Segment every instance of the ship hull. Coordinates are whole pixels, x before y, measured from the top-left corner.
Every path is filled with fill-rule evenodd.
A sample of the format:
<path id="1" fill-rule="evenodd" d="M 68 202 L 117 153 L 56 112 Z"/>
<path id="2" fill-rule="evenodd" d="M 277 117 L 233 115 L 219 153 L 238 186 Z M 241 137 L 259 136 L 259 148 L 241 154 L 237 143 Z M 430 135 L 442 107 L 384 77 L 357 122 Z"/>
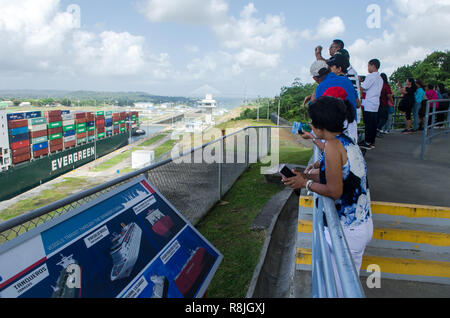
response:
<path id="1" fill-rule="evenodd" d="M 33 188 L 80 167 L 94 160 L 97 152 L 97 159 L 129 144 L 129 133 L 122 133 L 111 137 L 75 147 L 43 158 L 12 167 L 7 171 L 0 173 L 0 201 L 11 199 L 16 196 Z"/>

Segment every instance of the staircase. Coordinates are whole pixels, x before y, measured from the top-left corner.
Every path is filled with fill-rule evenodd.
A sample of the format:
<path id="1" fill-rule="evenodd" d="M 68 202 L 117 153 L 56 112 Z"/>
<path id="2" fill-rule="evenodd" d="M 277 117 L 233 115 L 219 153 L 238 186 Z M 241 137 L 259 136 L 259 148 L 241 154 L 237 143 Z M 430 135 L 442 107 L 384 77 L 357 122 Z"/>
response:
<path id="1" fill-rule="evenodd" d="M 374 225 L 374 233 L 372 241 L 366 248 L 361 269 L 361 282 L 367 297 L 450 297 L 450 208 L 404 204 L 377 202 L 372 202 L 372 209 Z M 311 271 L 312 243 L 312 224 L 313 198 L 306 196 L 300 196 L 300 210 L 298 224 L 296 270 L 304 273 Z M 367 270 L 370 265 L 377 265 L 381 273 L 381 288 L 369 288 L 366 283 L 368 276 L 374 273 Z"/>

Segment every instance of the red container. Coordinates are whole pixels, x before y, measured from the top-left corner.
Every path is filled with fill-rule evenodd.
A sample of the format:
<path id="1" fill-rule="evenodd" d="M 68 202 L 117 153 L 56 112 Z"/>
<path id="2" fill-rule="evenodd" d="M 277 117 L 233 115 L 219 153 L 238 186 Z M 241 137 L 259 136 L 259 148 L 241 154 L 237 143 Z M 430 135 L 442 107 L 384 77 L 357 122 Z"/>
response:
<path id="1" fill-rule="evenodd" d="M 86 133 L 82 133 L 75 135 L 77 136 L 77 140 L 78 139 L 86 138 L 87 137 L 87 133 L 85 132 Z"/>
<path id="2" fill-rule="evenodd" d="M 47 130 L 42 130 L 40 131 L 30 132 L 30 138 L 35 139 L 33 138 L 38 138 L 42 137 L 47 136 Z"/>
<path id="3" fill-rule="evenodd" d="M 50 152 L 53 153 L 57 151 L 59 151 L 63 150 L 63 144 L 61 143 L 62 144 L 52 147 L 50 147 Z"/>
<path id="4" fill-rule="evenodd" d="M 94 136 L 95 135 L 95 131 L 89 131 L 88 134 L 88 136 Z"/>
<path id="5" fill-rule="evenodd" d="M 105 128 L 104 127 L 102 128 L 97 128 L 97 132 L 100 133 L 104 133 L 105 132 Z"/>
<path id="6" fill-rule="evenodd" d="M 30 143 L 29 140 L 23 140 L 25 141 L 16 142 L 11 144 L 10 146 L 12 150 L 15 150 L 26 147 L 30 147 Z"/>
<path id="7" fill-rule="evenodd" d="M 75 140 L 70 142 L 64 143 L 64 148 L 66 149 L 76 146 L 76 142 Z"/>
<path id="8" fill-rule="evenodd" d="M 9 130 L 10 129 L 25 127 L 28 127 L 28 120 L 24 119 L 26 120 L 18 120 L 8 121 Z"/>
<path id="9" fill-rule="evenodd" d="M 28 161 L 31 159 L 31 154 L 29 151 L 29 153 L 21 155 L 15 157 L 13 156 L 12 160 L 13 164 L 16 164 Z"/>
<path id="10" fill-rule="evenodd" d="M 75 124 L 79 124 L 86 123 L 87 121 L 87 119 L 85 118 L 79 118 L 75 119 Z"/>
<path id="11" fill-rule="evenodd" d="M 75 113 L 75 119 L 86 119 L 87 115 L 86 113 Z"/>
<path id="12" fill-rule="evenodd" d="M 54 128 L 48 129 L 48 134 L 51 135 L 61 133 L 63 132 L 63 128 L 61 127 L 57 128 Z"/>
<path id="13" fill-rule="evenodd" d="M 46 149 L 43 149 L 33 152 L 33 157 L 35 158 L 39 158 L 45 155 L 48 155 L 48 148 L 44 148 Z"/>
<path id="14" fill-rule="evenodd" d="M 46 117 L 48 114 L 48 117 L 55 116 L 61 116 L 62 114 L 61 110 L 53 110 L 51 111 L 47 111 L 46 113 Z"/>
<path id="15" fill-rule="evenodd" d="M 62 120 L 62 116 L 60 115 L 50 115 L 46 116 L 48 123 L 57 122 L 61 122 Z"/>
<path id="16" fill-rule="evenodd" d="M 97 119 L 96 124 L 98 126 L 104 126 L 105 124 L 105 120 L 103 119 L 101 120 Z"/>
<path id="17" fill-rule="evenodd" d="M 26 154 L 30 152 L 30 147 L 28 146 L 29 147 L 24 147 L 16 149 L 11 151 L 12 153 L 13 158 L 15 155 L 15 157 Z"/>
<path id="18" fill-rule="evenodd" d="M 50 141 L 50 147 L 53 147 L 58 146 L 63 144 L 63 139 L 61 138 L 59 139 L 58 139 Z"/>

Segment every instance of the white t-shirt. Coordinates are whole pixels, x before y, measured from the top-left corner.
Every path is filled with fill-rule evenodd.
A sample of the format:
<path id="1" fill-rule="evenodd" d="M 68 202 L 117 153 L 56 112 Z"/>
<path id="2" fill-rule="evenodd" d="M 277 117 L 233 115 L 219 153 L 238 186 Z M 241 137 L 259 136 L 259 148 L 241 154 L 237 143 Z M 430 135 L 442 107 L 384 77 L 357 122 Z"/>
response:
<path id="1" fill-rule="evenodd" d="M 380 104 L 380 97 L 384 82 L 379 73 L 380 72 L 375 72 L 367 75 L 365 81 L 361 83 L 361 87 L 366 91 L 366 98 L 362 102 L 363 107 L 364 105 L 364 110 L 368 112 L 378 112 Z"/>

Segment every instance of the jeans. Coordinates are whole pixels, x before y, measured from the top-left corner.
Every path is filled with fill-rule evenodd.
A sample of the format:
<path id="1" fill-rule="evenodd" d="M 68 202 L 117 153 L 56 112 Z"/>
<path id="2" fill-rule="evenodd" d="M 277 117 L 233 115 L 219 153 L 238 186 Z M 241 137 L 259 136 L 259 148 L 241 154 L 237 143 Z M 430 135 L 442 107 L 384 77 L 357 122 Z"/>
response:
<path id="1" fill-rule="evenodd" d="M 390 113 L 388 114 L 388 118 L 386 122 L 386 123 L 381 129 L 385 131 L 390 131 L 392 127 L 392 122 L 394 114 L 395 113 Z"/>
<path id="2" fill-rule="evenodd" d="M 364 111 L 365 134 L 365 141 L 370 144 L 375 144 L 377 130 L 378 112 L 370 112 Z"/>
<path id="3" fill-rule="evenodd" d="M 389 106 L 380 106 L 378 113 L 378 120 L 377 127 L 380 131 L 384 127 L 388 119 L 389 113 Z"/>
<path id="4" fill-rule="evenodd" d="M 421 103 L 415 103 L 413 110 L 414 124 L 413 128 L 414 130 L 418 130 L 419 128 L 419 111 L 421 107 Z"/>
<path id="5" fill-rule="evenodd" d="M 373 221 L 371 217 L 368 221 L 354 228 L 348 229 L 343 227 L 343 231 L 349 247 L 351 256 L 355 266 L 358 276 L 359 276 L 361 269 L 362 261 L 365 249 L 372 239 L 374 230 Z M 334 254 L 330 235 L 327 227 L 325 227 L 325 238 L 328 244 L 331 256 L 332 263 L 335 279 L 338 296 L 340 298 L 344 297 L 341 282 L 339 277 Z"/>

